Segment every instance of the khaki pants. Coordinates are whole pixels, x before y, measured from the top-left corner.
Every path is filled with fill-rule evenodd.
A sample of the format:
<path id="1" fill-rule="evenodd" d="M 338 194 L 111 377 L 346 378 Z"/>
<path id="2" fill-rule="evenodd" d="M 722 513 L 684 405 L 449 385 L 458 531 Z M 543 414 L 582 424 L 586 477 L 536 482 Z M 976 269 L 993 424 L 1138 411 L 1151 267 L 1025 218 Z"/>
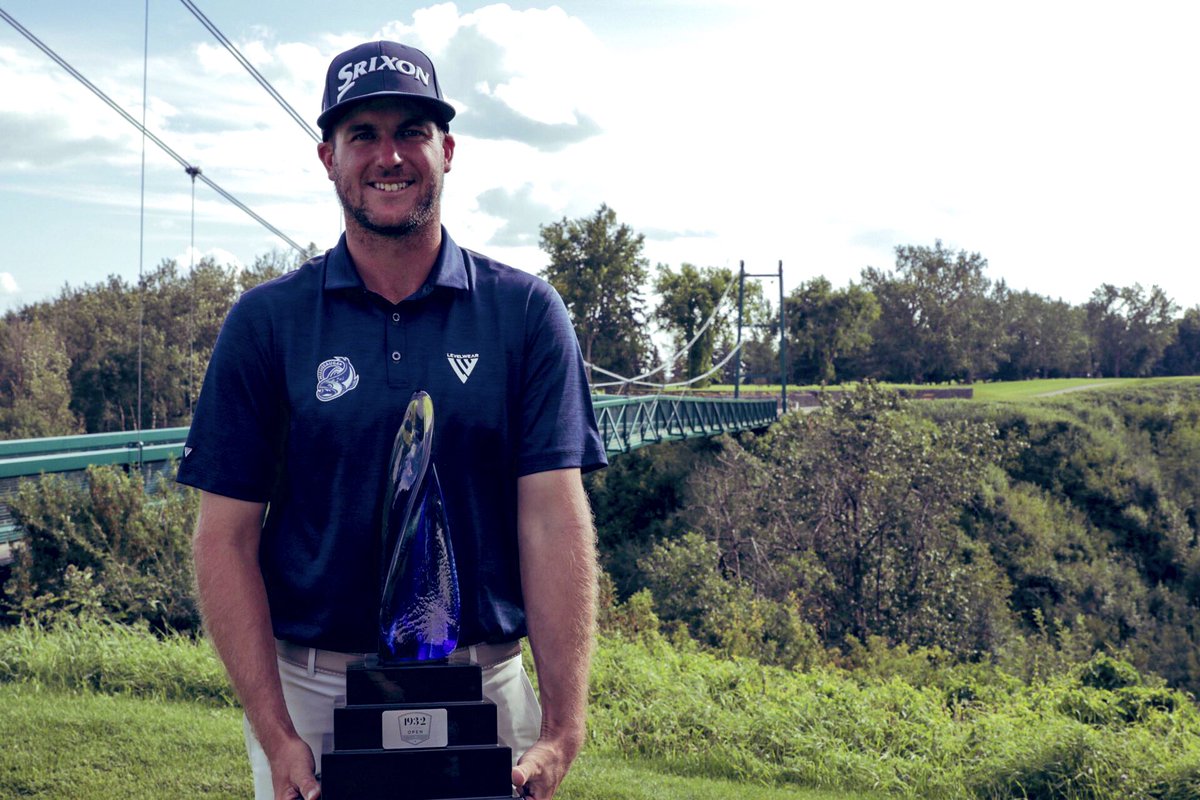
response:
<path id="1" fill-rule="evenodd" d="M 312 750 L 319 778 L 322 753 L 333 749 L 333 712 L 335 700 L 345 696 L 345 671 L 317 666 L 319 651 L 310 651 L 307 665 L 281 656 L 278 663 L 285 702 L 297 732 Z M 524 670 L 520 655 L 495 664 L 483 666 L 483 695 L 497 706 L 499 744 L 512 748 L 513 764 L 536 740 L 540 732 L 541 712 L 534 690 Z M 261 746 L 244 717 L 243 722 L 245 739 L 254 779 L 255 800 L 274 800 L 269 763 Z"/>

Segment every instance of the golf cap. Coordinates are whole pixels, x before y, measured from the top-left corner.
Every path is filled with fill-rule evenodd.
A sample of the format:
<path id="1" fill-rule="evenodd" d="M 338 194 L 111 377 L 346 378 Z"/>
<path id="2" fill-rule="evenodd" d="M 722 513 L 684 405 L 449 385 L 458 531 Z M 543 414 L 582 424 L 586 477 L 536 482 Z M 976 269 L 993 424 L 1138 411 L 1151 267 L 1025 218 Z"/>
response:
<path id="1" fill-rule="evenodd" d="M 448 123 L 455 115 L 455 109 L 444 101 L 432 62 L 421 50 L 390 41 L 380 41 L 361 44 L 335 57 L 328 68 L 321 113 L 316 122 L 326 136 L 340 117 L 358 102 L 379 97 L 396 97 L 424 101 L 442 122 Z"/>

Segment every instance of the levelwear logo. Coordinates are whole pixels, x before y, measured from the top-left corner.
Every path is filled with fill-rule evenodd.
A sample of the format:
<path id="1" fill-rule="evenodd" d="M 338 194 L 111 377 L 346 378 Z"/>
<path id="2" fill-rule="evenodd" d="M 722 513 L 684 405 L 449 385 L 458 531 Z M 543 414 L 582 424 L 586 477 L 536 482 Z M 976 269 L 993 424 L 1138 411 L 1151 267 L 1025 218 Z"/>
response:
<path id="1" fill-rule="evenodd" d="M 461 382 L 465 384 L 473 371 L 479 359 L 479 354 L 474 354 L 466 355 L 451 353 L 446 353 L 448 360 L 452 369 Z"/>
<path id="2" fill-rule="evenodd" d="M 357 79 L 369 73 L 385 69 L 390 69 L 412 77 L 427 86 L 430 82 L 430 76 L 425 70 L 405 60 L 384 55 L 373 57 L 368 61 L 348 62 L 339 69 L 337 76 L 344 82 L 338 87 L 337 102 L 341 101 L 344 95 L 355 83 Z"/>
<path id="3" fill-rule="evenodd" d="M 317 369 L 317 375 L 316 398 L 322 402 L 328 402 L 342 396 L 355 388 L 359 381 L 359 376 L 349 359 L 343 356 L 336 356 L 321 362 Z"/>

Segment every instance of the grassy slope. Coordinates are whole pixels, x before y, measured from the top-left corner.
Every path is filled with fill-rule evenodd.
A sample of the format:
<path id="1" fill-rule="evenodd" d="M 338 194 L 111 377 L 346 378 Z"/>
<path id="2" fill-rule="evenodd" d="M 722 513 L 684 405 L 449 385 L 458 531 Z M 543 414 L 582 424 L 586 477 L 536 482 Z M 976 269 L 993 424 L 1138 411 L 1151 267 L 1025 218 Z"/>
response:
<path id="1" fill-rule="evenodd" d="M 252 792 L 242 743 L 240 711 L 192 702 L 146 699 L 49 689 L 30 683 L 0 683 L 0 743 L 0 797 L 75 798 L 115 797 L 152 800 L 175 797 L 246 798 Z M 735 795 L 743 800 L 829 800 L 866 795 L 851 795 L 671 776 L 622 759 L 584 753 L 559 795 L 563 800 L 722 800 Z"/>

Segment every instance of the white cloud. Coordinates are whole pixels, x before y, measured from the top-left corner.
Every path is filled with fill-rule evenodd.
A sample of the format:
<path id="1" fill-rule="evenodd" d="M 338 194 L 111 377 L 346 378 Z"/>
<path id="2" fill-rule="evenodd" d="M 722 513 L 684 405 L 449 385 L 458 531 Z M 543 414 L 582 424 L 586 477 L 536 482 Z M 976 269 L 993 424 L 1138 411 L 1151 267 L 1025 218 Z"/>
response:
<path id="1" fill-rule="evenodd" d="M 7 272 L 0 272 L 0 295 L 14 295 L 21 291 L 16 280 L 12 274 Z"/>

